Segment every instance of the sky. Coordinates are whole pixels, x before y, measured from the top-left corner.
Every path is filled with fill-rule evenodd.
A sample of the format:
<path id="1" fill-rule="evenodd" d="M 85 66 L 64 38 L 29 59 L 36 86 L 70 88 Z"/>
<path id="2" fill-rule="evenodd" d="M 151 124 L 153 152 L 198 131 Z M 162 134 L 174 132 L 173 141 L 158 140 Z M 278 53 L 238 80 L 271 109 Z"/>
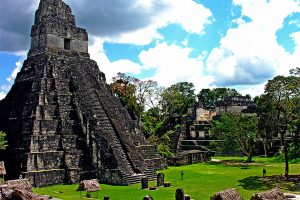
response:
<path id="1" fill-rule="evenodd" d="M 64 0 L 72 9 L 76 19 L 77 26 L 87 29 L 89 36 L 89 52 L 91 56 L 99 65 L 99 69 L 105 73 L 108 81 L 120 71 L 143 80 L 150 79 L 157 81 L 160 86 L 167 87 L 178 82 L 186 81 L 194 83 L 197 93 L 203 88 L 227 87 L 234 88 L 243 94 L 249 94 L 254 97 L 263 93 L 265 83 L 277 75 L 288 75 L 289 70 L 296 67 L 300 67 L 300 0 L 125 0 Z M 34 13 L 38 6 L 40 0 L 0 0 L 0 99 L 4 98 L 9 91 L 17 74 L 20 70 L 29 50 L 30 42 L 30 32 L 34 17 Z"/>

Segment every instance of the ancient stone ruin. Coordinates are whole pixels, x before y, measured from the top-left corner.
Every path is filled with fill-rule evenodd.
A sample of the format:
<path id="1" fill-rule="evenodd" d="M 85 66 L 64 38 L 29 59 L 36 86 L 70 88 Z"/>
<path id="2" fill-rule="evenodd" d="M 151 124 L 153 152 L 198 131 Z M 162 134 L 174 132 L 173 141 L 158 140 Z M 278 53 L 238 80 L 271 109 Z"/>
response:
<path id="1" fill-rule="evenodd" d="M 270 200 L 268 199 L 277 200 L 282 200 L 286 199 L 282 191 L 281 192 L 279 188 L 275 188 L 271 190 L 266 192 L 262 192 L 254 194 L 251 198 L 251 200 Z"/>
<path id="2" fill-rule="evenodd" d="M 209 199 L 213 200 L 243 200 L 243 199 L 239 193 L 235 188 L 230 188 L 232 189 L 228 189 L 223 191 L 217 192 L 214 196 Z"/>
<path id="3" fill-rule="evenodd" d="M 0 187 L 0 199 L 11 200 L 46 200 L 50 199 L 46 196 L 43 196 L 37 195 L 33 193 L 32 187 L 28 180 L 20 179 L 16 180 L 7 181 L 6 184 L 2 184 Z"/>
<path id="4" fill-rule="evenodd" d="M 7 132 L 8 149 L 1 152 L 0 159 L 5 161 L 8 179 L 19 178 L 20 174 L 31 181 L 37 187 L 62 183 L 74 183 L 86 179 L 98 179 L 102 182 L 117 184 L 129 184 L 139 182 L 141 178 L 146 176 L 150 179 L 155 177 L 154 170 L 166 167 L 165 160 L 158 155 L 154 147 L 147 144 L 145 138 L 137 128 L 136 121 L 132 120 L 126 109 L 122 106 L 120 102 L 112 93 L 106 82 L 105 74 L 100 71 L 95 61 L 91 60 L 88 53 L 88 35 L 85 29 L 76 27 L 75 19 L 71 12 L 70 7 L 61 0 L 41 0 L 39 7 L 35 14 L 35 20 L 31 33 L 31 48 L 21 70 L 18 74 L 13 87 L 4 100 L 0 101 L 0 130 Z"/>
<path id="5" fill-rule="evenodd" d="M 256 106 L 249 96 L 231 96 L 226 98 L 222 101 L 216 101 L 215 105 L 211 105 L 207 107 L 203 105 L 201 101 L 199 100 L 197 105 L 188 109 L 188 113 L 186 117 L 182 119 L 182 125 L 181 129 L 178 133 L 173 135 L 171 139 L 172 148 L 175 154 L 170 160 L 170 165 L 181 165 L 190 164 L 208 161 L 212 158 L 211 157 L 215 152 L 209 150 L 208 147 L 210 142 L 221 142 L 210 135 L 208 130 L 211 126 L 213 120 L 220 117 L 221 113 L 254 113 L 257 111 Z"/>

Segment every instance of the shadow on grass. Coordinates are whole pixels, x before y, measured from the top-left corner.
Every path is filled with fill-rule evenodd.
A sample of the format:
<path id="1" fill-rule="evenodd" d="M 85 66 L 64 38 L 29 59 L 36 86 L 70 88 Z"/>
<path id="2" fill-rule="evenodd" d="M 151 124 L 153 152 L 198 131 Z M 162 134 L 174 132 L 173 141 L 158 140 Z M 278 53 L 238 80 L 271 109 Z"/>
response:
<path id="1" fill-rule="evenodd" d="M 257 176 L 252 176 L 239 180 L 240 186 L 247 190 L 268 190 L 273 188 L 276 187 L 276 178 L 271 176 L 272 177 L 261 178 L 263 177 Z"/>
<path id="2" fill-rule="evenodd" d="M 206 165 L 221 165 L 229 167 L 238 167 L 245 170 L 245 169 L 249 169 L 254 166 L 263 166 L 266 164 L 256 163 L 252 163 L 240 162 L 234 161 L 228 160 L 230 161 L 211 161 L 206 163 Z"/>
<path id="3" fill-rule="evenodd" d="M 279 179 L 279 176 L 273 175 L 275 176 L 269 176 L 265 178 L 263 178 L 259 176 L 250 176 L 246 178 L 239 180 L 239 186 L 243 187 L 246 190 L 269 190 L 273 188 L 278 187 L 281 189 L 293 192 L 300 192 L 300 185 L 299 185 L 296 183 L 286 181 L 282 180 Z"/>
<path id="4" fill-rule="evenodd" d="M 242 167 L 240 168 L 245 170 L 246 169 L 250 169 L 250 167 Z"/>

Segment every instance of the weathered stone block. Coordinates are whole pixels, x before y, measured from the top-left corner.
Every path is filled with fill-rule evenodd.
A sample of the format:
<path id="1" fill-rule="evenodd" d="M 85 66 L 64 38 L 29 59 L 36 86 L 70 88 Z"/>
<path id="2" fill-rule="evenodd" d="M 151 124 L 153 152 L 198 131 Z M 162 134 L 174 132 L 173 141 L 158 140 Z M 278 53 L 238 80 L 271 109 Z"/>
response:
<path id="1" fill-rule="evenodd" d="M 223 191 L 217 192 L 214 196 L 209 199 L 213 200 L 228 200 L 226 199 L 235 200 L 243 200 L 243 199 L 236 189 L 234 188 L 230 188 L 232 189 L 228 189 Z"/>
<path id="2" fill-rule="evenodd" d="M 149 179 L 147 177 L 143 177 L 141 180 L 141 188 L 143 189 L 147 189 L 148 187 Z"/>
<path id="3" fill-rule="evenodd" d="M 157 176 L 157 186 L 163 186 L 164 184 L 164 174 L 162 173 L 158 173 Z"/>
<path id="4" fill-rule="evenodd" d="M 176 191 L 175 195 L 175 199 L 178 200 L 185 200 L 184 190 L 182 188 L 178 188 Z"/>
<path id="5" fill-rule="evenodd" d="M 272 200 L 270 199 L 275 200 L 284 200 L 285 198 L 284 194 L 281 192 L 279 188 L 276 188 L 270 191 L 265 192 L 257 193 L 251 197 L 251 200 Z"/>

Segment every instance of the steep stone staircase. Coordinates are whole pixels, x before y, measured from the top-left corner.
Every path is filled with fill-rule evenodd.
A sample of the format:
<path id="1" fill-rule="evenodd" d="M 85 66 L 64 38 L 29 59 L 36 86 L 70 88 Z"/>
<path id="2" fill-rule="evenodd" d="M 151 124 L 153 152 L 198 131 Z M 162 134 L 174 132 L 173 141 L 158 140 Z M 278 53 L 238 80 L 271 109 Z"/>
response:
<path id="1" fill-rule="evenodd" d="M 92 78 L 87 80 L 82 79 L 85 77 L 91 77 L 91 74 L 86 74 L 89 72 L 83 72 L 75 71 L 77 80 L 80 79 L 80 87 L 76 88 L 77 92 L 81 94 L 81 96 L 89 97 L 89 101 L 82 100 L 79 106 L 83 113 L 92 115 L 95 137 L 101 137 L 110 142 L 108 143 L 117 161 L 117 164 L 113 170 L 120 170 L 123 181 L 121 182 L 128 184 L 139 183 L 142 177 L 146 176 L 150 179 L 154 179 L 156 175 L 153 168 L 146 166 L 141 155 L 133 154 L 131 152 L 131 148 L 136 148 L 131 141 L 132 137 L 129 132 L 130 127 L 126 128 L 126 124 L 121 124 L 128 119 L 124 118 L 119 121 L 116 121 L 116 116 L 117 114 L 124 111 L 118 109 L 122 106 L 116 104 L 120 104 L 119 100 L 112 96 L 108 96 L 109 92 L 106 85 Z M 137 162 L 142 164 L 145 166 L 140 166 L 142 171 L 136 171 Z M 87 88 L 98 88 L 98 90 L 90 90 Z M 100 142 L 98 145 L 101 146 Z"/>

